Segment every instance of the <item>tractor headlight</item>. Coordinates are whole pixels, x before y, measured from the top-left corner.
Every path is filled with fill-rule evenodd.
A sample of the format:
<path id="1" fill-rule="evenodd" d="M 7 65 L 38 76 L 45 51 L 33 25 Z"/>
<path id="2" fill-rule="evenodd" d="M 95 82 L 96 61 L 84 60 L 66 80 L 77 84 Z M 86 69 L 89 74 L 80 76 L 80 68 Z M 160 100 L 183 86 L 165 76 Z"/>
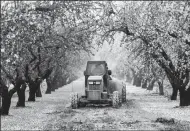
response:
<path id="1" fill-rule="evenodd" d="M 93 82 L 89 82 L 89 84 L 93 84 Z"/>
<path id="2" fill-rule="evenodd" d="M 100 84 L 100 81 L 96 81 L 96 84 Z"/>
<path id="3" fill-rule="evenodd" d="M 101 83 L 100 81 L 92 81 L 94 82 L 89 82 L 90 85 L 102 84 Z"/>

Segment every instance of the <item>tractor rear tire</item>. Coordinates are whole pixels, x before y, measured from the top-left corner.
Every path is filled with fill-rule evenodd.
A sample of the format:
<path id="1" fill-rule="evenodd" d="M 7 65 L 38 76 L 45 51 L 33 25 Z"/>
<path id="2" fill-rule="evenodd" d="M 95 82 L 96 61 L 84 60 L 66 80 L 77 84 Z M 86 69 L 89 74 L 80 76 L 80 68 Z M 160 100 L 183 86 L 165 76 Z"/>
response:
<path id="1" fill-rule="evenodd" d="M 126 88 L 125 85 L 122 89 L 122 102 L 126 102 Z"/>
<path id="2" fill-rule="evenodd" d="M 81 107 L 86 107 L 87 104 L 83 102 L 80 101 L 80 98 L 79 101 L 78 106 Z"/>
<path id="3" fill-rule="evenodd" d="M 77 109 L 79 104 L 79 102 L 78 93 L 75 93 L 75 92 L 71 94 L 71 105 L 72 109 Z"/>
<path id="4" fill-rule="evenodd" d="M 114 91 L 113 94 L 112 101 L 112 105 L 114 108 L 118 108 L 121 104 L 121 100 L 119 96 L 119 92 L 118 91 Z"/>

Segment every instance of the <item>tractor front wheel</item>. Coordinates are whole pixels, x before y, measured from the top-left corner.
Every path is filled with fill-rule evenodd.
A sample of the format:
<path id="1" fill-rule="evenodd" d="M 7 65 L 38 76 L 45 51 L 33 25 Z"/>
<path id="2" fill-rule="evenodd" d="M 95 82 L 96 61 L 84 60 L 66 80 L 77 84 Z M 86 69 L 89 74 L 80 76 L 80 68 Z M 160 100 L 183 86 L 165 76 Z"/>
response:
<path id="1" fill-rule="evenodd" d="M 72 93 L 71 96 L 71 105 L 72 109 L 77 109 L 79 104 L 79 102 L 78 93 Z"/>
<path id="2" fill-rule="evenodd" d="M 112 105 L 114 108 L 118 108 L 121 104 L 121 100 L 119 96 L 119 92 L 118 91 L 114 91 L 113 94 L 112 101 Z"/>

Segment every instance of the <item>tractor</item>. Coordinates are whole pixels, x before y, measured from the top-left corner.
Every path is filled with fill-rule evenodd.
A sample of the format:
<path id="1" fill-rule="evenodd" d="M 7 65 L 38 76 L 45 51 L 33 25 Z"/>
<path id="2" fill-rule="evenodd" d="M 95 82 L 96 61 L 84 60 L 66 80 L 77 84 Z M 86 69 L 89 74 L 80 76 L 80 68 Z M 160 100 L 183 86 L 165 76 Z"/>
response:
<path id="1" fill-rule="evenodd" d="M 81 94 L 77 92 L 72 92 L 71 97 L 71 107 L 74 109 L 81 107 L 85 107 L 88 104 L 107 104 L 111 105 L 115 108 L 117 108 L 121 106 L 124 101 L 125 103 L 126 99 L 126 87 L 124 83 L 110 77 L 112 73 L 110 69 L 109 71 L 108 69 L 106 61 L 88 61 L 87 64 L 85 72 L 84 70 L 85 82 L 85 87 L 82 88 L 83 93 L 84 92 L 81 96 Z"/>

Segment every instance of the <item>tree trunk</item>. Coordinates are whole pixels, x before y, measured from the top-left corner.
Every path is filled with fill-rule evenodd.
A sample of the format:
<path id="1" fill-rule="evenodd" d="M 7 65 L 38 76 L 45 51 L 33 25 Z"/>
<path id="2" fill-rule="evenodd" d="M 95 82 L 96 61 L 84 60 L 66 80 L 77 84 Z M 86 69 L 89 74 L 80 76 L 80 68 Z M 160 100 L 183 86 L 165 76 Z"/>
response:
<path id="1" fill-rule="evenodd" d="M 164 95 L 163 84 L 163 82 L 158 81 L 157 84 L 158 82 L 159 90 L 159 95 Z"/>
<path id="2" fill-rule="evenodd" d="M 67 78 L 66 76 L 63 80 L 63 85 L 62 83 L 63 86 L 67 84 Z M 86 81 L 85 85 L 86 84 L 85 86 L 87 86 L 87 82 L 88 76 L 87 77 L 85 76 Z"/>
<path id="3" fill-rule="evenodd" d="M 190 94 L 190 90 L 189 88 L 186 92 L 185 87 L 182 87 L 179 89 L 180 93 L 180 106 L 186 106 L 190 105 L 190 99 L 189 98 Z"/>
<path id="4" fill-rule="evenodd" d="M 11 103 L 11 99 L 13 95 L 16 91 L 16 88 L 11 89 L 9 92 L 8 92 L 8 88 L 6 89 L 5 90 L 5 94 L 3 96 L 4 98 L 2 100 L 2 115 L 8 115 L 9 113 L 9 111 Z M 8 93 L 7 95 L 7 91 Z"/>
<path id="5" fill-rule="evenodd" d="M 57 75 L 53 77 L 55 77 L 53 80 L 55 90 L 56 89 L 58 89 L 58 84 L 59 80 L 58 82 L 58 76 Z"/>
<path id="6" fill-rule="evenodd" d="M 150 83 L 147 89 L 148 90 L 153 90 L 154 84 L 156 80 L 153 78 Z"/>
<path id="7" fill-rule="evenodd" d="M 133 85 L 136 86 L 137 80 L 137 75 L 134 75 L 133 80 Z"/>
<path id="8" fill-rule="evenodd" d="M 58 89 L 58 80 L 56 78 L 53 83 L 54 83 L 55 90 L 56 89 Z"/>
<path id="9" fill-rule="evenodd" d="M 137 87 L 141 87 L 141 83 L 142 79 L 141 77 L 137 77 L 136 81 L 136 85 Z"/>
<path id="10" fill-rule="evenodd" d="M 46 79 L 47 87 L 45 94 L 51 94 L 51 84 L 49 80 L 50 79 Z"/>
<path id="11" fill-rule="evenodd" d="M 36 93 L 36 97 L 42 97 L 42 95 L 40 85 L 38 85 Z"/>
<path id="12" fill-rule="evenodd" d="M 130 75 L 129 74 L 128 72 L 126 75 L 126 82 L 131 83 L 132 79 Z"/>
<path id="13" fill-rule="evenodd" d="M 28 101 L 35 101 L 35 95 L 38 89 L 39 88 L 42 81 L 42 79 L 37 78 L 35 81 L 31 80 L 30 79 L 29 86 L 29 96 Z"/>
<path id="14" fill-rule="evenodd" d="M 20 77 L 17 77 L 15 81 L 15 83 L 14 88 L 9 91 L 8 92 L 8 87 L 6 86 L 2 80 L 1 79 L 0 86 L 2 86 L 3 90 L 2 97 L 2 109 L 1 114 L 6 115 L 10 114 L 9 113 L 9 111 L 11 103 L 11 99 L 14 93 L 17 92 L 19 97 L 20 95 L 20 91 L 19 93 L 20 89 L 20 86 L 25 83 L 24 82 L 21 78 L 20 80 Z"/>
<path id="15" fill-rule="evenodd" d="M 8 87 L 4 85 L 2 85 L 2 90 L 1 88 L 2 92 L 2 104 L 1 111 L 1 115 L 8 115 L 9 113 L 10 106 L 11 104 L 11 100 L 9 94 Z"/>
<path id="16" fill-rule="evenodd" d="M 178 91 L 177 87 L 171 86 L 173 87 L 173 91 L 171 96 L 171 100 L 177 100 L 177 97 Z"/>
<path id="17" fill-rule="evenodd" d="M 148 80 L 147 78 L 146 81 L 145 79 L 142 85 L 142 88 L 145 88 L 143 89 L 147 88 L 147 84 Z"/>
<path id="18" fill-rule="evenodd" d="M 25 94 L 26 84 L 22 84 L 22 87 L 19 89 L 17 89 L 18 99 L 17 105 L 15 106 L 20 107 L 25 107 Z"/>
<path id="19" fill-rule="evenodd" d="M 55 85 L 52 84 L 51 87 L 51 91 L 55 91 Z"/>
<path id="20" fill-rule="evenodd" d="M 2 91 L 2 104 L 1 111 L 1 115 L 8 115 L 9 113 L 10 104 L 8 92 L 8 87 L 1 87 L 3 88 Z"/>
<path id="21" fill-rule="evenodd" d="M 186 92 L 186 96 L 187 104 L 190 105 L 190 86 L 189 86 Z"/>
<path id="22" fill-rule="evenodd" d="M 186 93 L 185 95 L 186 92 L 185 91 L 185 87 L 181 87 L 179 90 L 180 94 L 180 106 L 187 106 L 187 102 L 185 98 Z"/>
<path id="23" fill-rule="evenodd" d="M 2 94 L 2 101 L 1 114 L 4 115 L 8 115 L 9 114 L 9 110 L 11 102 L 9 97 L 8 88 L 9 87 L 3 87 Z"/>
<path id="24" fill-rule="evenodd" d="M 52 80 L 50 79 L 51 91 L 55 91 L 55 88 L 54 79 Z"/>
<path id="25" fill-rule="evenodd" d="M 29 95 L 28 101 L 35 101 L 35 95 L 36 89 L 34 88 L 36 88 L 34 84 L 30 84 L 32 85 L 29 84 Z"/>
<path id="26" fill-rule="evenodd" d="M 28 101 L 35 101 L 35 94 L 37 90 L 37 83 L 33 82 L 35 81 L 30 81 L 29 84 L 29 96 Z"/>
<path id="27" fill-rule="evenodd" d="M 58 83 L 56 81 L 55 85 L 55 89 L 58 89 Z"/>

